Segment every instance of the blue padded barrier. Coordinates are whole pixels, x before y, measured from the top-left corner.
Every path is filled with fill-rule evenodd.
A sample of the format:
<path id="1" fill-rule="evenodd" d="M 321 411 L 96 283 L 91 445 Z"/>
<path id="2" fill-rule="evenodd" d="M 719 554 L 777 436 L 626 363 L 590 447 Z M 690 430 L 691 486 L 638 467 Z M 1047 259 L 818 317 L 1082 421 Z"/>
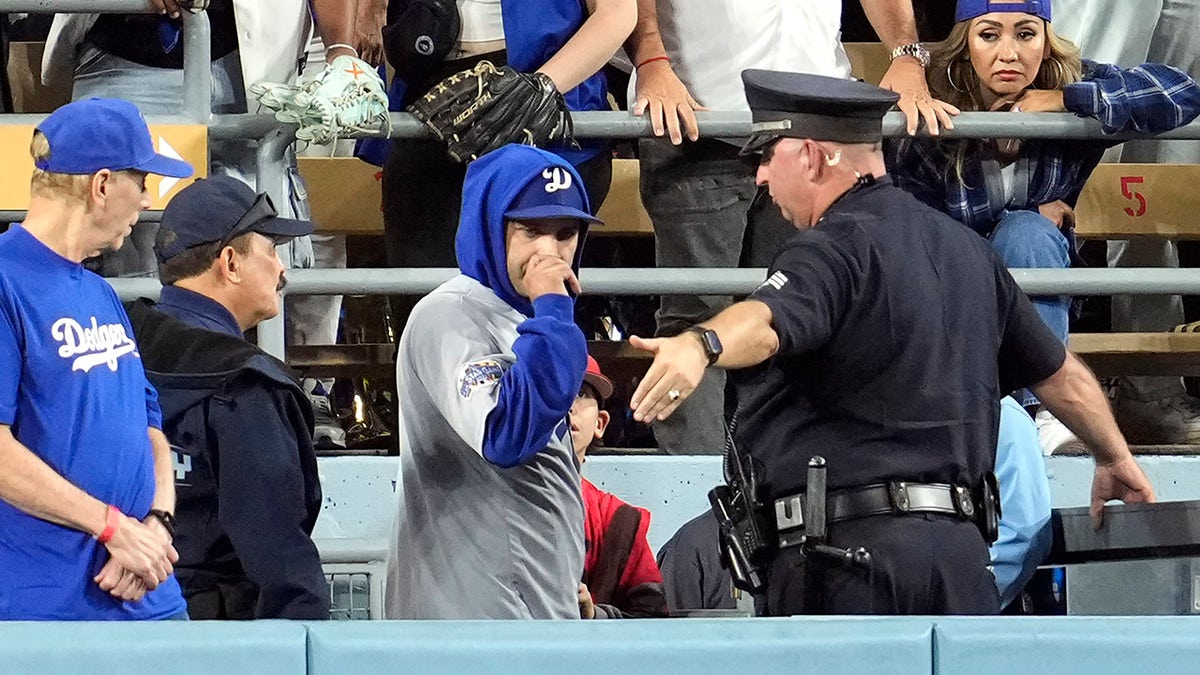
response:
<path id="1" fill-rule="evenodd" d="M 281 621 L 264 621 L 239 623 L 210 622 L 158 621 L 154 622 L 105 622 L 85 623 L 63 622 L 0 622 L 0 673 L 52 673 L 56 675 L 97 675 L 143 673 L 182 675 L 233 675 L 244 673 L 259 675 L 306 675 L 306 629 L 303 624 Z"/>
<path id="2" fill-rule="evenodd" d="M 1105 675 L 1200 673 L 1200 617 L 1137 617 L 1060 617 L 936 618 L 934 638 L 934 675 L 1020 675 L 1038 673 Z"/>
<path id="3" fill-rule="evenodd" d="M 875 673 L 927 675 L 932 671 L 931 651 L 932 625 L 928 619 L 881 618 L 841 619 L 699 619 L 568 622 L 468 621 L 340 622 L 309 625 L 309 675 L 368 673 L 527 675 L 533 673 L 614 672 L 624 675 L 715 675 L 820 673 L 824 675 Z"/>

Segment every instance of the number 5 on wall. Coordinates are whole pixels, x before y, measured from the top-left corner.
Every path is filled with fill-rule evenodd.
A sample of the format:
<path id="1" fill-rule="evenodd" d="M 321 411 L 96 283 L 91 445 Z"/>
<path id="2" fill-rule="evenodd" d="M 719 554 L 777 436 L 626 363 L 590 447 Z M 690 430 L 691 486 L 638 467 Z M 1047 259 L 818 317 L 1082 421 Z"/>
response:
<path id="1" fill-rule="evenodd" d="M 1144 196 L 1139 192 L 1130 189 L 1130 184 L 1139 184 L 1144 183 L 1144 176 L 1122 176 L 1120 179 L 1122 195 L 1128 200 L 1132 200 L 1136 199 L 1138 206 L 1136 210 L 1129 207 L 1124 208 L 1125 213 L 1132 217 L 1140 217 L 1145 214 L 1147 207 L 1147 202 Z"/>

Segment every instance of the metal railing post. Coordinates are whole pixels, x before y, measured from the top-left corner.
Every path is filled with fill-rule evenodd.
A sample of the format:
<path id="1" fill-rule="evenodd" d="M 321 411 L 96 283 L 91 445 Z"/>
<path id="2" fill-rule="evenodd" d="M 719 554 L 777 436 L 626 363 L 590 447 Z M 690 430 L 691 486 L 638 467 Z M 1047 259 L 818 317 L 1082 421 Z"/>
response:
<path id="1" fill-rule="evenodd" d="M 195 123 L 208 125 L 212 117 L 211 44 L 211 27 L 206 12 L 194 14 L 184 12 L 183 17 L 184 32 L 183 37 L 183 114 Z"/>
<path id="2" fill-rule="evenodd" d="M 284 128 L 277 127 L 268 132 L 261 140 L 257 149 L 257 185 L 258 191 L 267 193 L 275 204 L 277 209 L 283 209 L 289 204 L 290 196 L 287 190 L 287 180 L 285 159 L 287 150 L 294 139 L 294 132 L 290 127 Z M 286 290 L 281 299 L 280 315 L 259 324 L 257 328 L 258 346 L 268 353 L 282 360 L 286 357 L 286 325 L 285 320 Z"/>

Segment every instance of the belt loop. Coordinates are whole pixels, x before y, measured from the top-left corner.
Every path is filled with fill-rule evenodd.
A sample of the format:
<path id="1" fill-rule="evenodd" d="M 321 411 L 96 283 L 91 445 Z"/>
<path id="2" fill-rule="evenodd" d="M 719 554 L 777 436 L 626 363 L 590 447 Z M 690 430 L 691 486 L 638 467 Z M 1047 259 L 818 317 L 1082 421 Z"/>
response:
<path id="1" fill-rule="evenodd" d="M 897 511 L 904 512 L 909 512 L 910 504 L 906 483 L 902 482 L 892 482 L 888 484 L 889 496 L 893 506 Z"/>

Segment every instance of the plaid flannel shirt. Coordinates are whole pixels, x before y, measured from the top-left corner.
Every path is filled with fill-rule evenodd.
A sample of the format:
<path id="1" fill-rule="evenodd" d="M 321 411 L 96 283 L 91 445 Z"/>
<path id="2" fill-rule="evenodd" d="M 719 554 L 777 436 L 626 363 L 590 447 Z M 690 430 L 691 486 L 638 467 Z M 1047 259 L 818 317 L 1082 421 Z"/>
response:
<path id="1" fill-rule="evenodd" d="M 943 141 L 926 137 L 897 139 L 886 142 L 884 149 L 888 172 L 898 186 L 986 236 L 1006 210 L 1036 210 L 1039 205 L 1061 199 L 1072 204 L 1106 149 L 1122 141 L 1099 139 L 1034 139 L 1023 142 L 1018 153 L 1014 197 L 1005 199 L 994 144 L 984 141 Z M 1173 67 L 1150 63 L 1124 70 L 1114 66 L 1084 60 L 1083 80 L 1063 87 L 1065 108 L 1074 114 L 1099 120 L 1107 134 L 1128 131 L 1157 133 L 1185 125 L 1200 115 L 1200 85 L 1186 74 Z M 968 143 L 960 181 L 954 167 L 958 143 Z"/>

